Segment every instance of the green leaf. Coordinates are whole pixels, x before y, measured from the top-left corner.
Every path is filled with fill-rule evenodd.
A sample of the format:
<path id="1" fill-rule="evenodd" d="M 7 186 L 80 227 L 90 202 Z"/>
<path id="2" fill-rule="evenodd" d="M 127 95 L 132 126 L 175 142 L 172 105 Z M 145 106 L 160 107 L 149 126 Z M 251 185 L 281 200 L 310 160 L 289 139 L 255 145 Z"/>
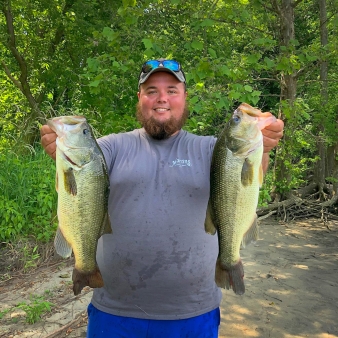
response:
<path id="1" fill-rule="evenodd" d="M 225 65 L 224 65 L 220 67 L 220 71 L 222 75 L 227 75 L 228 77 L 231 73 L 230 69 Z"/>
<path id="2" fill-rule="evenodd" d="M 264 60 L 265 64 L 269 67 L 267 68 L 273 68 L 275 66 L 275 62 L 269 58 L 267 57 L 265 57 Z"/>
<path id="3" fill-rule="evenodd" d="M 214 20 L 208 19 L 204 19 L 206 20 L 202 21 L 201 25 L 202 27 L 205 26 L 209 27 L 214 25 Z"/>
<path id="4" fill-rule="evenodd" d="M 122 0 L 123 6 L 124 8 L 131 7 L 137 6 L 136 5 L 136 0 Z"/>
<path id="5" fill-rule="evenodd" d="M 197 50 L 202 50 L 203 48 L 203 43 L 199 41 L 195 40 L 191 43 L 191 45 L 192 47 Z"/>
<path id="6" fill-rule="evenodd" d="M 253 96 L 257 96 L 257 97 L 261 95 L 261 91 L 253 91 L 251 95 Z"/>
<path id="7" fill-rule="evenodd" d="M 153 42 L 149 39 L 145 39 L 147 38 L 143 39 L 142 40 L 142 41 L 146 49 L 152 49 L 153 47 Z"/>
<path id="8" fill-rule="evenodd" d="M 196 104 L 199 100 L 199 96 L 195 96 L 189 99 L 189 103 L 194 104 Z"/>
<path id="9" fill-rule="evenodd" d="M 96 72 L 98 70 L 100 63 L 97 59 L 91 58 L 87 58 L 87 63 L 88 67 L 91 72 Z"/>
<path id="10" fill-rule="evenodd" d="M 216 58 L 217 58 L 217 55 L 215 50 L 211 48 L 208 48 L 208 53 L 209 53 L 211 57 Z"/>
<path id="11" fill-rule="evenodd" d="M 101 80 L 96 80 L 89 83 L 90 88 L 91 87 L 98 87 L 99 83 L 100 85 Z"/>
<path id="12" fill-rule="evenodd" d="M 244 88 L 247 92 L 252 92 L 253 90 L 253 88 L 251 86 L 247 85 L 245 85 Z"/>
<path id="13" fill-rule="evenodd" d="M 109 40 L 107 41 L 111 41 L 115 39 L 116 37 L 116 33 L 109 27 L 104 27 L 102 33 L 103 36 Z"/>

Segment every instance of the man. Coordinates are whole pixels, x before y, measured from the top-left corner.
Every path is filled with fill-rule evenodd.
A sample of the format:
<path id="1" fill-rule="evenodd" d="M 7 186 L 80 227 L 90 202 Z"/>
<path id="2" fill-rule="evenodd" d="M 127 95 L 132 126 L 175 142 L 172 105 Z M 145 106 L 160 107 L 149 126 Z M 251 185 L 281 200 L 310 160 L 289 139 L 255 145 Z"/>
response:
<path id="1" fill-rule="evenodd" d="M 209 178 L 212 153 L 215 142 L 215 137 L 193 135 L 181 129 L 187 118 L 185 77 L 178 61 L 161 59 L 145 62 L 139 77 L 137 116 L 143 127 L 132 132 L 108 135 L 98 140 L 108 166 L 110 181 L 109 211 L 114 235 L 105 235 L 100 238 L 97 251 L 97 259 L 105 284 L 103 288 L 94 289 L 92 301 L 88 308 L 89 319 L 87 337 L 159 337 L 163 338 L 188 337 L 194 338 L 217 337 L 220 320 L 219 307 L 221 299 L 221 292 L 214 282 L 214 271 L 218 248 L 217 237 L 206 234 L 204 230 L 204 220 L 209 194 Z M 283 122 L 279 120 L 263 130 L 264 144 L 263 166 L 267 170 L 269 151 L 277 144 L 283 133 Z M 41 130 L 41 142 L 47 153 L 55 159 L 55 133 L 46 125 Z"/>

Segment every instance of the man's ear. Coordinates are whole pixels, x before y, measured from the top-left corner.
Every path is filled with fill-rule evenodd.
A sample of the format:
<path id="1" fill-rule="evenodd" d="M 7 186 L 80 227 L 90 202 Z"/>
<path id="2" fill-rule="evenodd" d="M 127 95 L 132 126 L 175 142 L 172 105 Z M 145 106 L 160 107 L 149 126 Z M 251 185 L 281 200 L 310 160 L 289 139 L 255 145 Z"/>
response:
<path id="1" fill-rule="evenodd" d="M 137 92 L 138 100 L 140 97 L 140 92 Z"/>

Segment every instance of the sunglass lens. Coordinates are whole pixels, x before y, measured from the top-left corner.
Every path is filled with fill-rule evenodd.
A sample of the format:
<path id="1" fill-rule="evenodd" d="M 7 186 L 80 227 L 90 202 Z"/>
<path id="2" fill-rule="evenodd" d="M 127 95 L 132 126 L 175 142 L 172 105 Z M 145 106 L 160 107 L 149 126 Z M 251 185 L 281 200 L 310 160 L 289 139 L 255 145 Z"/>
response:
<path id="1" fill-rule="evenodd" d="M 146 73 L 150 72 L 153 69 L 157 68 L 159 65 L 160 64 L 159 61 L 155 60 L 151 60 L 151 61 L 146 62 L 143 67 L 143 72 Z"/>
<path id="2" fill-rule="evenodd" d="M 148 73 L 152 70 L 158 68 L 160 65 L 164 67 L 173 71 L 177 72 L 180 70 L 180 66 L 178 62 L 174 60 L 166 60 L 162 61 L 154 60 L 150 60 L 145 63 L 142 68 L 143 73 Z"/>
<path id="3" fill-rule="evenodd" d="M 178 62 L 174 60 L 166 60 L 164 61 L 163 62 L 163 66 L 171 70 L 176 72 L 180 70 L 180 66 Z"/>

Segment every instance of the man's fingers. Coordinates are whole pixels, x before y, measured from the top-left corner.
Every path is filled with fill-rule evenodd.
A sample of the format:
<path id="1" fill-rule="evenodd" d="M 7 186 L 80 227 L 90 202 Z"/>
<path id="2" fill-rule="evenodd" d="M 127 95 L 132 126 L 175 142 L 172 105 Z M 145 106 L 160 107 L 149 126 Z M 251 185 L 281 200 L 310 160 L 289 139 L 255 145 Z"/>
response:
<path id="1" fill-rule="evenodd" d="M 268 126 L 267 126 L 262 130 L 263 138 L 264 152 L 268 152 L 278 145 L 279 140 L 283 137 L 283 132 L 284 124 L 282 120 L 277 119 L 276 122 L 274 122 Z"/>
<path id="2" fill-rule="evenodd" d="M 41 143 L 46 153 L 55 160 L 56 156 L 56 142 L 57 134 L 47 125 L 43 125 L 40 130 L 41 138 Z"/>

